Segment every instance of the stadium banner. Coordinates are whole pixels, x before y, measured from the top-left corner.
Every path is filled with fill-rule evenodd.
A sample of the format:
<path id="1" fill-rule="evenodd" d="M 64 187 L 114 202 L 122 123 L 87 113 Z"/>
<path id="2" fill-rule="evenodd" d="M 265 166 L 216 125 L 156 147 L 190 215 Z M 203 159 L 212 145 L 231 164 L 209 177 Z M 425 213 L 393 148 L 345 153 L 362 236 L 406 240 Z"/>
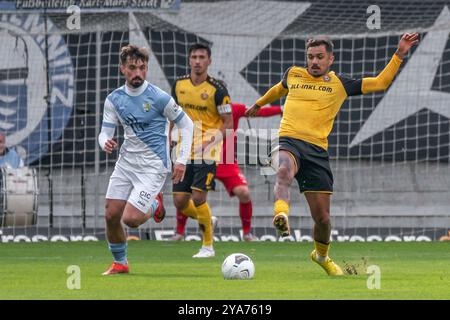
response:
<path id="1" fill-rule="evenodd" d="M 419 242 L 442 241 L 450 241 L 450 230 L 447 228 L 420 228 L 416 227 L 404 228 L 389 228 L 385 227 L 375 228 L 368 228 L 358 227 L 351 230 L 333 229 L 331 233 L 331 241 L 338 242 Z M 102 241 L 105 240 L 105 229 L 101 228 L 59 228 L 37 227 L 24 227 L 6 228 L 0 229 L 0 243 L 35 242 L 41 242 L 45 241 L 56 242 Z M 260 241 L 269 242 L 312 242 L 313 240 L 311 229 L 302 228 L 298 229 L 293 229 L 291 236 L 283 238 L 277 236 L 275 232 L 262 227 L 255 227 L 254 233 Z M 174 234 L 174 230 L 162 229 L 146 229 L 128 230 L 128 240 L 146 240 L 169 241 Z M 224 227 L 226 228 L 221 228 L 221 232 L 214 235 L 215 242 L 238 242 L 243 241 L 241 228 Z M 201 234 L 196 230 L 188 228 L 185 241 L 201 241 Z"/>
<path id="2" fill-rule="evenodd" d="M 0 1 L 0 11 L 8 11 L 12 12 L 16 11 L 31 12 L 41 12 L 45 10 L 50 13 L 57 13 L 66 12 L 69 7 L 76 6 L 85 13 L 91 12 L 143 11 L 150 10 L 167 10 L 174 11 L 179 10 L 180 6 L 181 0 L 16 0 L 14 1 Z"/>

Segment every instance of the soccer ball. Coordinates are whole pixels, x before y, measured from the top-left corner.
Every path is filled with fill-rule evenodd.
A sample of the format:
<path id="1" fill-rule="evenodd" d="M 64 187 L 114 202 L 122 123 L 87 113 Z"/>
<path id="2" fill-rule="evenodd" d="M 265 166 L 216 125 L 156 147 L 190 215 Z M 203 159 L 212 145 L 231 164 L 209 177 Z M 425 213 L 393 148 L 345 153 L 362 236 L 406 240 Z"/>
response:
<path id="1" fill-rule="evenodd" d="M 228 256 L 224 261 L 221 268 L 224 279 L 250 279 L 254 277 L 255 271 L 255 267 L 253 262 L 250 257 L 244 254 L 240 253 L 235 253 Z"/>

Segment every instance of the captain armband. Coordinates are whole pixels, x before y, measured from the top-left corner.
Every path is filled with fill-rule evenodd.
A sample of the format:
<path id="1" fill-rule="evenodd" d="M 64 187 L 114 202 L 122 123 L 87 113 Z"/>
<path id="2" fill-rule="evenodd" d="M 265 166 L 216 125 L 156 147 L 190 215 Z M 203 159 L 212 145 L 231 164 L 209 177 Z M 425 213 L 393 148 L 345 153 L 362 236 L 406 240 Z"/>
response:
<path id="1" fill-rule="evenodd" d="M 218 106 L 217 109 L 219 113 L 220 114 L 231 113 L 232 111 L 231 106 L 230 104 L 226 104 L 224 105 Z"/>

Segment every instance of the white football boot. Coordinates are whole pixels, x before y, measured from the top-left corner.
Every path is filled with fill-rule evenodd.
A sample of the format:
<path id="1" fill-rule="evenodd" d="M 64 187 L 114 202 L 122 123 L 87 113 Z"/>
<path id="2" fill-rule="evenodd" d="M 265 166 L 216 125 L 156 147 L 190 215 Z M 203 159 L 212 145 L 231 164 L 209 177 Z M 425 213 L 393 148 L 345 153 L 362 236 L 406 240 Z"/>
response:
<path id="1" fill-rule="evenodd" d="M 199 251 L 198 253 L 193 256 L 193 258 L 208 258 L 213 257 L 215 256 L 215 252 L 213 248 L 211 247 L 205 247 L 203 246 Z"/>

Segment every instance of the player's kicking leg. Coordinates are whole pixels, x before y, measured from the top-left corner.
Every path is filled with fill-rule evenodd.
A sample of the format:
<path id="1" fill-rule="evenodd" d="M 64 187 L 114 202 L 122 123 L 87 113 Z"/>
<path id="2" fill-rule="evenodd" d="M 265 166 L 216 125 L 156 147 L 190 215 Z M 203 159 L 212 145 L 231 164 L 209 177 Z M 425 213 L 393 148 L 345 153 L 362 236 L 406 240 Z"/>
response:
<path id="1" fill-rule="evenodd" d="M 330 244 L 331 227 L 330 218 L 330 201 L 331 195 L 326 193 L 305 192 L 305 196 L 309 205 L 312 217 L 315 223 L 314 226 L 314 234 L 313 232 L 315 249 L 311 253 L 311 259 L 322 267 L 328 275 L 337 276 L 343 275 L 343 271 L 328 255 Z"/>
<path id="2" fill-rule="evenodd" d="M 289 152 L 281 149 L 275 156 L 273 160 L 274 165 L 277 167 L 277 172 L 276 183 L 274 189 L 275 202 L 274 207 L 274 212 L 273 225 L 277 229 L 279 236 L 286 237 L 290 235 L 290 228 L 288 219 L 289 211 L 290 193 L 289 189 L 297 172 L 297 165 L 294 156 Z"/>

